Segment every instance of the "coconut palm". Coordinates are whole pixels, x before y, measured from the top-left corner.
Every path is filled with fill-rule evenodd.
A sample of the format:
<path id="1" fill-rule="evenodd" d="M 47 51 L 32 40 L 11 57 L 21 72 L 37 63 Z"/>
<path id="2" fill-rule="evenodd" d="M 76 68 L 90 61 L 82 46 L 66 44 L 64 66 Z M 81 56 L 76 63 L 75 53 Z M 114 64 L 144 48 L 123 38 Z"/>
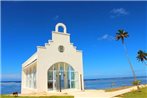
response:
<path id="1" fill-rule="evenodd" d="M 141 50 L 140 49 L 137 53 L 137 57 L 136 57 L 138 61 L 139 61 L 143 62 L 147 67 L 147 65 L 145 61 L 147 61 L 147 53 L 146 53 Z"/>
<path id="2" fill-rule="evenodd" d="M 124 39 L 128 37 L 129 36 L 128 33 L 129 32 L 127 32 L 122 29 L 118 30 L 118 33 L 116 33 L 116 40 L 121 40 L 124 47 L 125 53 L 129 64 L 132 72 L 133 73 L 134 81 L 138 80 L 136 78 L 135 72 L 133 68 L 133 66 L 129 58 L 127 48 L 125 44 Z"/>

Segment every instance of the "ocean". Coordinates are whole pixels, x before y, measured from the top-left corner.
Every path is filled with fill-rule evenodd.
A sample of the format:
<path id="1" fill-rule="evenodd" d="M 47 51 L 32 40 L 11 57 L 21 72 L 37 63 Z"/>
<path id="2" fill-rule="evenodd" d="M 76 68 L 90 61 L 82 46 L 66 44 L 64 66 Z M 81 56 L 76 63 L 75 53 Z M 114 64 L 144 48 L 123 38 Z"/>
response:
<path id="1" fill-rule="evenodd" d="M 121 78 L 107 78 L 91 79 L 85 79 L 84 82 L 85 89 L 104 89 L 111 88 L 115 88 L 123 86 L 132 86 L 132 84 L 133 78 L 131 77 L 125 77 Z M 1 89 L 0 94 L 11 94 L 13 92 L 19 92 L 20 94 L 21 88 L 21 81 L 1 81 L 0 84 L 1 88 L 0 86 Z M 141 84 L 147 84 L 147 76 L 143 76 L 141 77 L 137 77 L 138 80 L 141 80 Z"/>

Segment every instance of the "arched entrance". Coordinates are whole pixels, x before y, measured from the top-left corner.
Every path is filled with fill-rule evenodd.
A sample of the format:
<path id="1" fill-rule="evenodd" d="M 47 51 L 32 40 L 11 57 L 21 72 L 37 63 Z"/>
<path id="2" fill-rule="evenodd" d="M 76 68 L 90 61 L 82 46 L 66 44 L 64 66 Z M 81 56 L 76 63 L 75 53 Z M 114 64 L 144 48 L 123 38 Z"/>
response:
<path id="1" fill-rule="evenodd" d="M 75 72 L 74 68 L 70 65 L 64 62 L 60 62 L 53 64 L 48 70 L 48 76 L 47 74 L 48 78 L 48 90 L 59 90 L 61 87 L 61 89 L 65 89 L 78 88 L 78 82 L 77 84 L 78 80 L 78 72 Z"/>

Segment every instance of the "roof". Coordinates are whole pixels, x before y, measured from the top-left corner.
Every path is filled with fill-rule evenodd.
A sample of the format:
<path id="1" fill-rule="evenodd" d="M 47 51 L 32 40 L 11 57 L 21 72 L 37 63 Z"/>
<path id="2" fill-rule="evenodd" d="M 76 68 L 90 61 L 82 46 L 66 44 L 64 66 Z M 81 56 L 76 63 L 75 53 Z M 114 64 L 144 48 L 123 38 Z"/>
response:
<path id="1" fill-rule="evenodd" d="M 23 63 L 22 66 L 25 67 L 37 60 L 38 56 L 36 51 L 32 56 Z"/>

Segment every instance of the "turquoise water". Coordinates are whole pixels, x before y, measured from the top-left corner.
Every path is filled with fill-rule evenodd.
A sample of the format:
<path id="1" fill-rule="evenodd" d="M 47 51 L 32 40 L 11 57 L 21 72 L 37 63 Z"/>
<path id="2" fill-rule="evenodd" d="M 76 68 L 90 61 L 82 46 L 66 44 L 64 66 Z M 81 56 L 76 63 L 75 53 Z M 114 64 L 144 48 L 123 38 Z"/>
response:
<path id="1" fill-rule="evenodd" d="M 85 79 L 84 81 L 85 89 L 99 89 L 114 88 L 124 86 L 129 86 L 133 85 L 131 84 L 133 80 L 134 79 L 130 77 L 126 77 L 124 78 L 109 78 L 93 79 Z M 11 94 L 13 92 L 19 92 L 20 94 L 21 88 L 21 82 L 19 81 L 3 81 L 0 83 L 1 89 L 0 94 Z M 141 84 L 147 84 L 147 77 L 138 77 L 138 80 L 141 80 Z"/>

